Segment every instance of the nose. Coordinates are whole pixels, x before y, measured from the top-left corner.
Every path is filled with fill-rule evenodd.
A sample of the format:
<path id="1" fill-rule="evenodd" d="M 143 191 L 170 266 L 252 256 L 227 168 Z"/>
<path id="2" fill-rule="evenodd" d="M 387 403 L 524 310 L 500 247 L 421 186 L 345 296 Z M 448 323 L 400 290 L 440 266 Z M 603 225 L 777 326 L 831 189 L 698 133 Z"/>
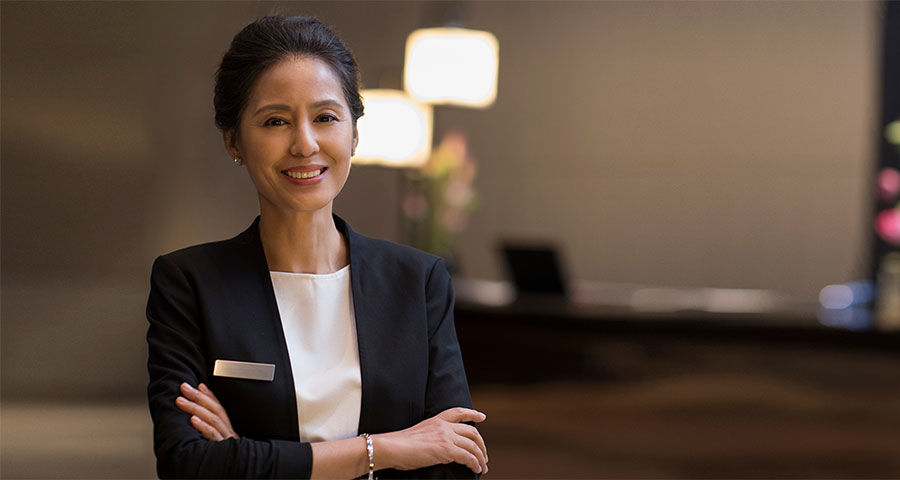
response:
<path id="1" fill-rule="evenodd" d="M 310 157 L 319 151 L 319 147 L 313 126 L 301 122 L 294 130 L 294 133 L 290 148 L 291 155 L 299 157 Z"/>

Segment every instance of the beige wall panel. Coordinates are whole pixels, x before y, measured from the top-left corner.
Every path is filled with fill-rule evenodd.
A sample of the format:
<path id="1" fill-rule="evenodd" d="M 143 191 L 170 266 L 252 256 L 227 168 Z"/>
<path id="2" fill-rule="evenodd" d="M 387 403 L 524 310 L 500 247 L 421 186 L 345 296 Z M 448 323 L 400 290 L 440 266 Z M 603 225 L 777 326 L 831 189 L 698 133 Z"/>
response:
<path id="1" fill-rule="evenodd" d="M 449 129 L 465 130 L 481 165 L 477 185 L 482 204 L 458 242 L 463 274 L 498 279 L 503 273 L 495 248 L 500 238 L 552 238 L 564 248 L 572 276 L 590 280 L 778 289 L 812 298 L 824 284 L 859 278 L 865 267 L 870 169 L 875 128 L 879 4 L 863 2 L 478 2 L 461 4 L 467 25 L 495 32 L 501 44 L 500 87 L 497 104 L 483 111 L 440 106 L 436 111 L 436 138 Z M 266 3 L 1 2 L 2 139 L 2 396 L 112 397 L 142 395 L 146 380 L 143 311 L 151 262 L 156 255 L 191 244 L 233 236 L 251 221 L 257 210 L 255 193 L 243 169 L 232 166 L 212 121 L 212 79 L 218 61 L 233 34 L 254 17 L 275 10 L 290 14 L 313 13 L 334 24 L 358 57 L 365 86 L 399 86 L 405 37 L 415 27 L 439 24 L 445 4 L 404 2 Z M 399 172 L 377 167 L 356 167 L 335 209 L 363 233 L 398 240 Z"/>

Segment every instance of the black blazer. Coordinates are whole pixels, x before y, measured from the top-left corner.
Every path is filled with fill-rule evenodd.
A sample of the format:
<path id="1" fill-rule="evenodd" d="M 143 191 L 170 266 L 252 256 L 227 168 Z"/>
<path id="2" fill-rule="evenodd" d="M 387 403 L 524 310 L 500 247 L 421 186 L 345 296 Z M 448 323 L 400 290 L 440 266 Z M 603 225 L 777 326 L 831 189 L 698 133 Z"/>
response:
<path id="1" fill-rule="evenodd" d="M 148 397 L 154 428 L 154 446 L 159 477 L 270 477 L 309 478 L 312 465 L 311 444 L 299 442 L 297 407 L 290 363 L 265 255 L 259 238 L 258 217 L 248 229 L 232 239 L 186 248 L 157 258 L 153 266 L 147 312 L 149 322 Z M 335 224 L 347 242 L 363 392 L 358 432 L 379 433 L 407 428 L 452 406 L 472 407 L 453 319 L 453 295 L 449 275 L 440 258 L 410 248 L 361 236 L 335 215 Z M 189 416 L 174 405 L 182 382 L 207 384 L 223 404 L 240 439 L 209 442 L 189 424 Z M 276 364 L 273 382 L 212 376 L 213 366 L 216 359 Z M 478 476 L 461 464 L 434 466 L 410 472 L 380 471 L 378 477 L 437 478 L 474 478 Z"/>

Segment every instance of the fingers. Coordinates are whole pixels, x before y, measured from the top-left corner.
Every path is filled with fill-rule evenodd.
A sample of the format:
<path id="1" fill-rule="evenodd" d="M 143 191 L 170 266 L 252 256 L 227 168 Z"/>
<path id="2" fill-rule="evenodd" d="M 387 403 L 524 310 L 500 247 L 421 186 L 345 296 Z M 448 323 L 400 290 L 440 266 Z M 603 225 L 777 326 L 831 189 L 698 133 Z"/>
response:
<path id="1" fill-rule="evenodd" d="M 218 417 L 214 414 L 204 407 L 183 397 L 178 397 L 176 400 L 176 405 L 182 410 L 194 416 L 198 417 L 205 423 L 213 427 L 223 435 L 227 435 L 227 430 Z"/>
<path id="2" fill-rule="evenodd" d="M 454 423 L 467 422 L 473 422 L 478 423 L 483 421 L 487 418 L 485 414 L 476 410 L 460 407 L 455 407 L 443 411 L 436 416 L 443 420 Z"/>
<path id="3" fill-rule="evenodd" d="M 452 424 L 451 428 L 457 436 L 453 443 L 467 454 L 463 455 L 459 450 L 455 453 L 463 456 L 455 460 L 460 463 L 464 463 L 476 473 L 487 473 L 488 456 L 485 442 L 475 427 L 459 422 L 481 422 L 486 419 L 486 415 L 476 410 L 460 407 L 456 407 L 445 410 L 436 417 Z M 475 461 L 474 465 L 469 463 Z"/>
<path id="4" fill-rule="evenodd" d="M 454 431 L 459 435 L 466 438 L 471 441 L 476 445 L 479 452 L 483 457 L 485 466 L 488 463 L 489 459 L 485 443 L 479 431 L 474 427 L 464 424 L 455 424 L 453 427 Z"/>
<path id="5" fill-rule="evenodd" d="M 221 404 L 213 393 L 204 383 L 200 383 L 198 387 L 200 391 L 208 396 L 217 403 Z"/>
<path id="6" fill-rule="evenodd" d="M 481 464 L 476 456 L 472 453 L 464 448 L 457 446 L 456 445 L 450 453 L 452 457 L 453 462 L 465 465 L 476 473 L 484 473 Z"/>
<path id="7" fill-rule="evenodd" d="M 186 383 L 181 384 L 181 391 L 184 396 L 190 400 L 198 404 L 223 419 L 228 419 L 224 409 L 209 389 L 203 383 L 199 384 L 200 390 L 194 388 Z"/>
<path id="8" fill-rule="evenodd" d="M 181 390 L 184 396 L 176 398 L 176 405 L 182 410 L 196 417 L 203 422 L 203 424 L 211 427 L 217 431 L 219 437 L 223 438 L 238 437 L 231 428 L 230 423 L 223 407 L 214 398 L 209 396 L 185 383 L 181 385 Z M 206 387 L 201 384 L 201 388 Z"/>
<path id="9" fill-rule="evenodd" d="M 207 440 L 214 441 L 221 441 L 225 439 L 217 430 L 197 416 L 195 415 L 190 418 L 191 425 L 201 433 Z"/>
<path id="10" fill-rule="evenodd" d="M 455 438 L 454 442 L 456 446 L 461 448 L 467 452 L 477 460 L 478 469 L 472 469 L 477 473 L 487 473 L 487 458 L 484 451 L 482 449 L 476 442 L 464 436 L 459 435 Z"/>

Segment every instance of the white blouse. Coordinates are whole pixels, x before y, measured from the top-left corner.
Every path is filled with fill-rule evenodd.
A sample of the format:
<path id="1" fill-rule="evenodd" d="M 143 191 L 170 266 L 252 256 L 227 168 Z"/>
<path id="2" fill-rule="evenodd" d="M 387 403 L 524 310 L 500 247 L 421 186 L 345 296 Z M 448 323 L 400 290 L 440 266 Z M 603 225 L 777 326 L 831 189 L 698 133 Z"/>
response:
<path id="1" fill-rule="evenodd" d="M 290 360 L 297 401 L 300 442 L 312 442 L 349 438 L 357 435 L 361 401 L 361 379 L 356 328 L 350 281 L 350 269 L 349 265 L 336 272 L 328 274 L 303 274 L 271 271 L 270 274 L 281 319 Z"/>

